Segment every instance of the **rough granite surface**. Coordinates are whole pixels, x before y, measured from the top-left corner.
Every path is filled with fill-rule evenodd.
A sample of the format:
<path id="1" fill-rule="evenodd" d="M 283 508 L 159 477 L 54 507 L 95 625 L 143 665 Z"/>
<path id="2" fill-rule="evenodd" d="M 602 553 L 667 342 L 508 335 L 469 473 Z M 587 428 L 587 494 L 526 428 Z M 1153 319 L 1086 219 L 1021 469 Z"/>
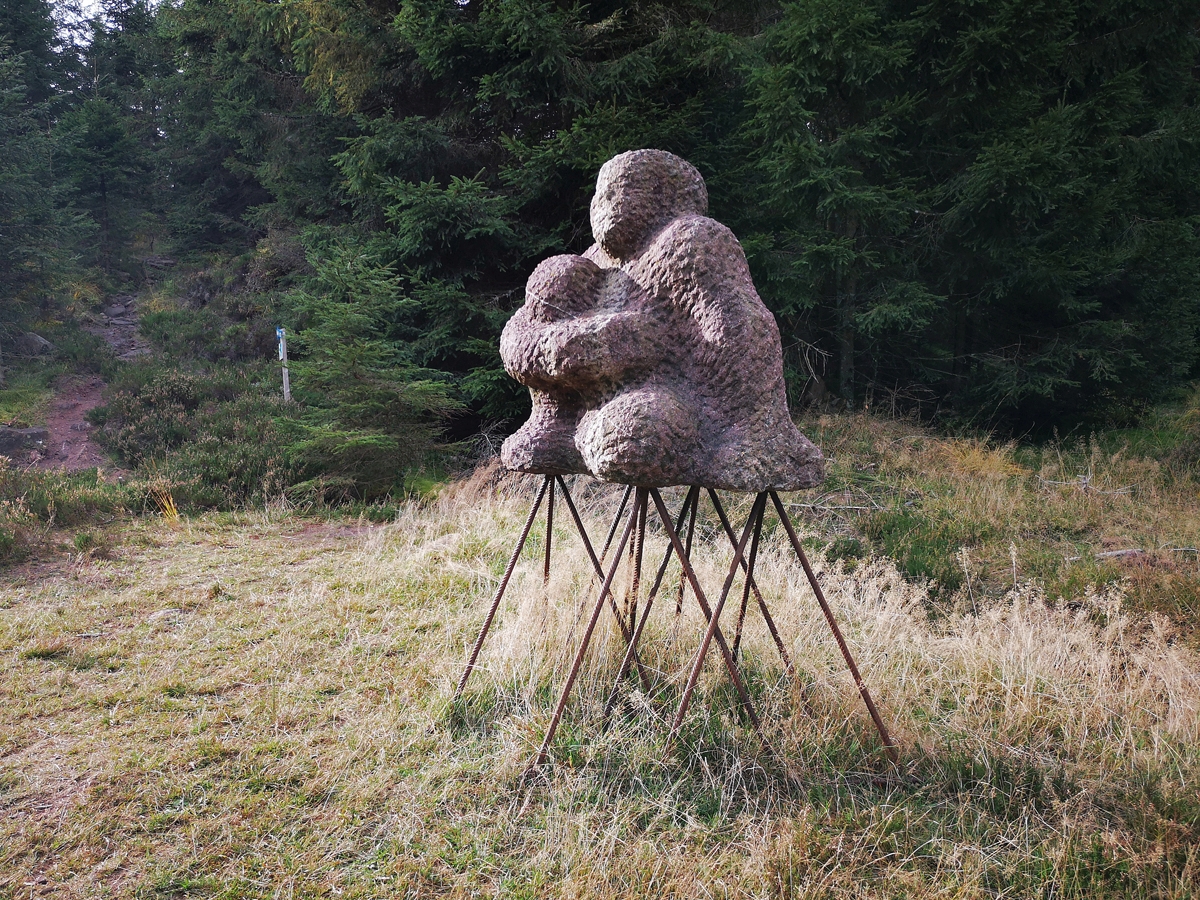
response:
<path id="1" fill-rule="evenodd" d="M 583 256 L 563 255 L 544 260 L 528 279 L 525 303 L 504 328 L 500 350 L 507 372 L 531 390 L 533 415 L 501 448 L 502 464 L 516 471 L 544 474 L 588 473 L 607 481 L 645 486 L 684 484 L 753 492 L 769 489 L 794 490 L 819 484 L 824 478 L 823 454 L 793 425 L 786 403 L 780 338 L 775 320 L 756 293 L 740 244 L 729 229 L 707 216 L 707 192 L 700 173 L 683 159 L 661 150 L 639 150 L 615 156 L 602 167 L 590 210 L 595 243 Z"/>

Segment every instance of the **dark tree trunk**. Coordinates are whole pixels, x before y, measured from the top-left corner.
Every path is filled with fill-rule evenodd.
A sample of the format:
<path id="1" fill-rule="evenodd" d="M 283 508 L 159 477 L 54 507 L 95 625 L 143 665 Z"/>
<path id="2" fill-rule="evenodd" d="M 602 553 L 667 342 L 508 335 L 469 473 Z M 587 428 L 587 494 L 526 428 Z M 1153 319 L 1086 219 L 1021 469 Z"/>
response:
<path id="1" fill-rule="evenodd" d="M 854 318 L 856 310 L 856 287 L 857 279 L 852 277 L 841 286 L 837 300 L 837 311 L 838 317 L 837 338 L 839 357 L 839 393 L 849 407 L 853 407 L 855 402 L 855 335 Z"/>
<path id="2" fill-rule="evenodd" d="M 847 273 L 839 267 L 837 301 L 837 340 L 839 355 L 839 393 L 850 409 L 855 406 L 855 319 L 857 303 L 857 274 L 853 269 Z M 848 241 L 853 241 L 857 231 L 857 218 L 851 215 L 836 225 L 838 232 Z"/>

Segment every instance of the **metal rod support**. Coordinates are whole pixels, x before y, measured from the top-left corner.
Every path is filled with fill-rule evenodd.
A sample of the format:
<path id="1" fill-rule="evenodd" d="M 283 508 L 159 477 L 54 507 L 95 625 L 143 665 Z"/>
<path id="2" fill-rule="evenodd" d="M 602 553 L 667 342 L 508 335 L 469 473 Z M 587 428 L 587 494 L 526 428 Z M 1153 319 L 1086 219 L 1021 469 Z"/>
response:
<path id="1" fill-rule="evenodd" d="M 555 483 L 553 478 L 550 478 L 547 500 L 547 513 L 545 537 L 543 580 L 543 586 L 548 585 L 550 574 L 554 518 Z"/>
<path id="2" fill-rule="evenodd" d="M 787 512 L 776 491 L 770 490 L 769 494 L 779 517 L 787 533 L 792 546 L 800 561 L 811 586 L 864 702 L 880 736 L 889 759 L 895 764 L 898 760 L 897 751 L 881 718 L 824 595 L 819 583 L 803 550 Z"/>
<path id="3" fill-rule="evenodd" d="M 639 516 L 641 504 L 646 503 L 646 489 L 639 488 L 634 510 L 630 516 L 616 554 L 610 566 L 588 624 L 580 643 L 542 743 L 534 759 L 524 773 L 527 777 L 545 762 L 549 750 L 573 686 L 583 662 L 592 635 L 602 610 L 612 582 L 620 565 L 622 553 L 629 540 Z"/>
<path id="4" fill-rule="evenodd" d="M 604 544 L 599 557 L 602 563 L 606 558 L 617 529 L 624 513 L 627 504 L 633 490 L 632 485 L 626 485 L 617 512 L 612 521 Z"/>
<path id="5" fill-rule="evenodd" d="M 735 550 L 735 557 L 731 564 L 719 598 L 709 619 L 708 626 L 696 654 L 668 739 L 668 746 L 673 742 L 683 721 L 712 640 L 719 626 L 719 619 L 741 562 L 748 542 L 765 505 L 765 495 L 758 494 L 740 540 Z M 736 657 L 731 656 L 731 660 L 736 667 Z"/>
<path id="6" fill-rule="evenodd" d="M 647 503 L 641 506 L 634 547 L 632 562 L 632 575 L 629 588 L 626 595 L 626 616 L 628 621 L 632 623 L 637 622 L 637 609 L 644 555 L 644 547 L 646 531 Z"/>
<path id="7" fill-rule="evenodd" d="M 523 530 L 492 601 L 482 627 L 475 642 L 468 661 L 458 683 L 454 696 L 456 701 L 460 698 L 476 663 L 480 651 L 489 631 L 497 611 L 529 534 L 543 499 L 552 480 L 552 476 L 546 476 L 524 525 Z"/>
<path id="8" fill-rule="evenodd" d="M 740 647 L 751 588 L 760 540 L 761 530 L 765 508 L 764 501 L 763 510 L 755 520 L 755 524 L 750 546 L 748 566 L 745 570 L 745 576 L 732 649 L 735 659 L 739 658 Z"/>
<path id="9" fill-rule="evenodd" d="M 751 571 L 748 574 L 748 581 L 762 615 L 775 644 L 789 676 L 794 676 L 794 666 L 767 605 L 759 589 Z M 736 537 L 724 509 L 715 490 L 709 489 L 709 495 L 731 546 L 736 546 Z"/>
<path id="10" fill-rule="evenodd" d="M 674 545 L 669 543 L 648 595 L 647 600 L 632 636 L 628 641 L 627 648 L 611 692 L 606 702 L 604 713 L 604 720 L 606 724 L 616 703 L 620 683 L 628 671 L 631 662 L 637 659 L 636 649 L 663 580 L 670 560 L 674 552 Z M 690 506 L 693 510 L 699 499 L 699 487 L 692 487 L 686 496 L 676 524 L 676 532 L 681 526 Z M 644 685 L 647 691 L 650 686 Z"/>
<path id="11" fill-rule="evenodd" d="M 692 551 L 696 520 L 699 503 L 699 486 L 694 486 L 691 490 L 695 492 L 690 512 L 685 544 L 685 552 L 689 560 Z M 686 574 L 681 570 L 676 605 L 676 617 L 681 616 L 686 584 Z"/>
<path id="12" fill-rule="evenodd" d="M 576 506 L 563 478 L 558 475 L 558 482 L 567 506 L 582 540 L 585 549 L 593 565 L 594 573 L 604 580 L 604 571 L 601 563 L 595 553 Z M 622 633 L 623 638 L 627 643 L 631 638 L 631 622 L 627 623 L 618 606 L 615 597 L 610 589 L 607 594 L 610 608 Z M 649 691 L 649 679 L 642 666 L 640 660 L 636 660 L 639 676 L 645 688 Z"/>
<path id="13" fill-rule="evenodd" d="M 680 560 L 686 576 L 701 609 L 709 622 L 713 621 L 712 611 L 704 594 L 689 558 L 685 555 L 683 547 L 677 532 L 672 526 L 668 512 L 657 489 L 651 487 L 650 495 L 654 502 L 660 518 Z M 737 665 L 731 654 L 730 649 L 718 625 L 713 631 L 713 637 L 717 642 L 727 669 L 738 693 L 740 699 L 762 743 L 767 746 L 760 722 L 739 673 Z"/>

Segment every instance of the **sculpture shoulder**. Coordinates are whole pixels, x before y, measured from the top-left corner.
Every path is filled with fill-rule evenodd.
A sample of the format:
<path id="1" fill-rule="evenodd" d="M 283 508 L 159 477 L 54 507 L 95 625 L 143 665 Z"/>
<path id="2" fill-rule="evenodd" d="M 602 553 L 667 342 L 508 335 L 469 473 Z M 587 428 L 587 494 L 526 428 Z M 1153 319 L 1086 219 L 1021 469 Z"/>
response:
<path id="1" fill-rule="evenodd" d="M 757 294 L 742 248 L 731 230 L 714 219 L 697 215 L 678 217 L 661 230 L 631 268 L 634 276 L 652 296 L 669 297 L 672 305 L 685 312 L 698 326 L 705 341 L 718 345 L 743 346 L 748 342 L 779 346 L 778 332 L 773 318 Z"/>
<path id="2" fill-rule="evenodd" d="M 717 220 L 701 215 L 684 215 L 674 219 L 661 229 L 654 239 L 654 244 L 665 240 L 701 240 L 740 246 L 732 230 Z"/>
<path id="3" fill-rule="evenodd" d="M 714 219 L 698 215 L 678 217 L 664 227 L 653 239 L 642 255 L 642 259 L 652 264 L 656 260 L 668 260 L 671 267 L 699 272 L 749 274 L 744 251 L 731 229 Z"/>

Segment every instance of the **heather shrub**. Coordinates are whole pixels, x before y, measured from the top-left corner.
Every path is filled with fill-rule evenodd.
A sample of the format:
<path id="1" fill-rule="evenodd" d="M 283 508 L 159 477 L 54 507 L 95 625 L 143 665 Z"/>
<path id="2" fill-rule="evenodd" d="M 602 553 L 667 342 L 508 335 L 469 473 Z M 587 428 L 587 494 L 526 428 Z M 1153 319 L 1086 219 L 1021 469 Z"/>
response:
<path id="1" fill-rule="evenodd" d="M 278 422 L 296 414 L 277 396 L 272 396 L 263 381 L 264 368 L 220 367 L 204 372 L 174 371 L 160 365 L 149 364 L 128 368 L 112 387 L 107 404 L 93 413 L 99 440 L 129 466 L 149 469 L 171 481 L 176 501 L 185 507 L 198 508 L 233 505 L 262 499 L 292 480 L 287 439 Z"/>
<path id="2" fill-rule="evenodd" d="M 167 309 L 143 313 L 140 328 L 156 351 L 179 358 L 192 358 L 206 360 L 250 361 L 268 359 L 274 354 L 275 338 L 273 329 L 258 318 L 250 318 L 232 323 L 215 308 L 196 309 Z"/>

